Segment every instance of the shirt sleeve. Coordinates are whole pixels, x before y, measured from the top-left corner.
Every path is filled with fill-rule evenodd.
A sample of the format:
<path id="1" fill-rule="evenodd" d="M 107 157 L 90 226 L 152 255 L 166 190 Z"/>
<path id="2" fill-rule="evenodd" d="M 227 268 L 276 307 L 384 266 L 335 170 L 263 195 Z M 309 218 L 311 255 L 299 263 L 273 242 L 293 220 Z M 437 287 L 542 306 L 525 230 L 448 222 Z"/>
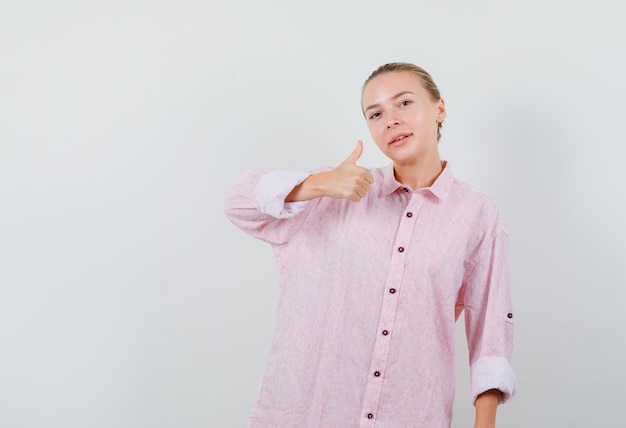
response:
<path id="1" fill-rule="evenodd" d="M 276 218 L 289 218 L 298 214 L 303 211 L 310 201 L 294 202 L 285 202 L 285 198 L 295 187 L 311 175 L 308 173 L 285 171 L 274 171 L 261 176 L 255 190 L 255 196 L 257 207 L 261 212 Z"/>
<path id="2" fill-rule="evenodd" d="M 287 242 L 297 231 L 306 217 L 303 213 L 315 202 L 309 201 L 287 203 L 283 200 L 294 188 L 308 177 L 310 173 L 284 171 L 275 171 L 268 173 L 258 170 L 250 170 L 243 174 L 240 178 L 231 188 L 227 196 L 225 206 L 225 212 L 230 221 L 242 230 L 254 237 L 273 244 L 281 244 Z"/>
<path id="3" fill-rule="evenodd" d="M 512 304 L 508 264 L 508 237 L 503 225 L 483 238 L 478 251 L 476 260 L 467 270 L 460 304 L 465 312 L 465 324 L 467 340 L 469 349 L 472 396 L 472 402 L 475 403 L 477 396 L 490 389 L 498 389 L 501 393 L 500 403 L 508 402 L 516 393 L 516 379 L 511 364 L 513 349 L 513 337 L 514 315 Z"/>

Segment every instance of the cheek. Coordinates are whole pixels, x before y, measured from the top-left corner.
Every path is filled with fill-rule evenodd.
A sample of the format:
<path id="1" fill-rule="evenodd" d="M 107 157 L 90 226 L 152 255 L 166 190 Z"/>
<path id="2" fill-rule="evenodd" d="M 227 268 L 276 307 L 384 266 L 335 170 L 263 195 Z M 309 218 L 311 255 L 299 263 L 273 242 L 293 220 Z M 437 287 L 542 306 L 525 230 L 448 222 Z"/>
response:
<path id="1" fill-rule="evenodd" d="M 374 140 L 376 140 L 377 130 L 376 132 L 376 127 L 371 124 L 368 123 L 368 129 L 370 134 Z"/>
<path id="2" fill-rule="evenodd" d="M 375 126 L 369 128 L 370 134 L 377 145 L 382 148 L 384 138 L 383 137 L 384 133 L 384 129 L 379 128 L 381 127 L 375 127 Z"/>
<path id="3" fill-rule="evenodd" d="M 416 129 L 425 130 L 429 128 L 429 124 L 434 126 L 436 118 L 435 116 L 430 117 L 432 116 L 429 114 L 420 114 L 422 115 L 417 115 L 413 117 L 413 121 L 411 122 L 415 125 L 414 126 Z"/>
<path id="4" fill-rule="evenodd" d="M 384 133 L 384 127 L 380 125 L 374 124 L 370 124 L 368 127 L 369 131 L 373 138 L 377 139 L 376 138 Z"/>

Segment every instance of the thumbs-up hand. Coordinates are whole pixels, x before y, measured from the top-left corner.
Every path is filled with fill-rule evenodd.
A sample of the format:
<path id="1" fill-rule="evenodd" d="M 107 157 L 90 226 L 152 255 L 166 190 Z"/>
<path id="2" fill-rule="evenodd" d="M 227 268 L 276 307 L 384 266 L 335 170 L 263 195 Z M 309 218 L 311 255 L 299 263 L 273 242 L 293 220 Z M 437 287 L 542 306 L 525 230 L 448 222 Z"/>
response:
<path id="1" fill-rule="evenodd" d="M 356 202 L 360 201 L 367 194 L 374 179 L 371 173 L 365 168 L 358 166 L 357 162 L 362 154 L 363 150 L 363 143 L 359 140 L 355 149 L 342 163 L 332 170 L 311 175 L 305 180 L 294 188 L 285 198 L 285 202 L 292 202 L 308 200 L 324 196 L 350 200 Z"/>
<path id="2" fill-rule="evenodd" d="M 371 173 L 365 168 L 358 166 L 357 163 L 363 152 L 363 143 L 359 140 L 355 149 L 344 161 L 335 168 L 327 173 L 326 189 L 327 195 L 332 197 L 346 199 L 356 202 L 360 201 L 367 194 L 374 179 Z"/>

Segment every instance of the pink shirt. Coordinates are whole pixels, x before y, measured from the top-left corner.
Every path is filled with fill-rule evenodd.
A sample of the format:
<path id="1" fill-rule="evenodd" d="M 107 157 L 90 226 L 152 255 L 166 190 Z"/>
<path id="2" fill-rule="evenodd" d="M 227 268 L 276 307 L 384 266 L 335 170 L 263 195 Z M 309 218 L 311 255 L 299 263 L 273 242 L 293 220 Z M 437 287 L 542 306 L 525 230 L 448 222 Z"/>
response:
<path id="1" fill-rule="evenodd" d="M 264 377 L 249 419 L 248 427 L 282 428 L 305 427 L 450 428 L 455 384 L 455 321 L 464 310 L 469 353 L 473 397 L 489 389 L 500 389 L 503 403 L 515 395 L 515 377 L 510 364 L 513 346 L 513 319 L 508 268 L 507 232 L 496 205 L 486 195 L 455 179 L 448 164 L 432 186 L 414 191 L 395 181 L 392 166 L 370 170 L 375 180 L 366 198 L 357 203 L 327 197 L 299 203 L 283 203 L 285 196 L 310 174 L 301 173 L 249 171 L 232 188 L 226 203 L 226 212 L 231 221 L 248 234 L 272 244 L 278 262 L 280 280 L 275 332 Z"/>

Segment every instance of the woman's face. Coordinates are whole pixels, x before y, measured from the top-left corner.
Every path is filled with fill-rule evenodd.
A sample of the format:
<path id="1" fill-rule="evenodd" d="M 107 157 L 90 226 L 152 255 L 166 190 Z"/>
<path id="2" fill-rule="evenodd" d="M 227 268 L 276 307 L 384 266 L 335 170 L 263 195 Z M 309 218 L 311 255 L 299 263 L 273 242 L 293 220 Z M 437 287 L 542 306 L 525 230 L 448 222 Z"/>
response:
<path id="1" fill-rule="evenodd" d="M 364 89 L 362 99 L 362 105 L 369 130 L 379 149 L 397 165 L 407 166 L 419 165 L 421 161 L 431 159 L 434 154 L 439 159 L 437 143 L 437 131 L 438 123 L 444 120 L 446 112 L 443 100 L 433 101 L 429 93 L 424 87 L 420 78 L 411 72 L 407 71 L 396 71 L 381 74 L 373 78 Z"/>

